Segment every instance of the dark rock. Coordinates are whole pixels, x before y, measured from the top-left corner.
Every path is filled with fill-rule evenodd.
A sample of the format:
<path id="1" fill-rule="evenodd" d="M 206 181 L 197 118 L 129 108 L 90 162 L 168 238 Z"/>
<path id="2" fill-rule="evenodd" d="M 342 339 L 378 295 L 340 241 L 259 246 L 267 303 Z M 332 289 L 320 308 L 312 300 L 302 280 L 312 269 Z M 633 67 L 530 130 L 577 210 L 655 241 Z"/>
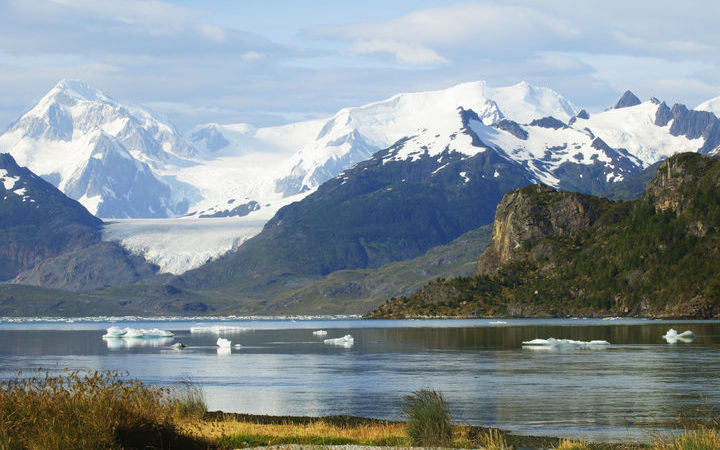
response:
<path id="1" fill-rule="evenodd" d="M 673 115 L 670 109 L 664 101 L 659 106 L 656 112 L 655 125 L 663 127 L 667 125 L 673 118 Z"/>
<path id="2" fill-rule="evenodd" d="M 255 201 L 250 201 L 250 202 L 240 205 L 230 210 L 217 211 L 213 213 L 209 214 L 205 214 L 201 213 L 198 217 L 202 218 L 232 217 L 239 217 L 246 216 L 252 212 L 260 209 L 261 208 L 259 203 Z"/>
<path id="3" fill-rule="evenodd" d="M 496 128 L 508 132 L 519 139 L 527 140 L 528 134 L 518 123 L 507 119 L 503 119 L 493 125 Z"/>
<path id="4" fill-rule="evenodd" d="M 641 100 L 630 91 L 628 89 L 622 96 L 616 104 L 614 109 L 618 109 L 628 107 L 635 106 L 641 104 Z"/>
<path id="5" fill-rule="evenodd" d="M 530 126 L 536 126 L 545 128 L 556 129 L 568 128 L 568 126 L 563 122 L 551 116 L 550 116 L 539 119 L 533 120 L 530 124 Z"/>

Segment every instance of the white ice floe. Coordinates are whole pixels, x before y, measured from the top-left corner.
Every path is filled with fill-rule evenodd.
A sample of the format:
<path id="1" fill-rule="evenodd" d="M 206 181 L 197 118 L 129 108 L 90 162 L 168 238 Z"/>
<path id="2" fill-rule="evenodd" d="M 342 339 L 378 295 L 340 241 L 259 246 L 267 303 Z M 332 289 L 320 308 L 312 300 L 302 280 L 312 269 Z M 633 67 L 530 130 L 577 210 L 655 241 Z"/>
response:
<path id="1" fill-rule="evenodd" d="M 152 339 L 147 339 L 143 337 L 136 337 L 132 338 L 125 338 L 119 339 L 115 338 L 107 339 L 103 339 L 109 350 L 128 349 L 142 347 L 166 347 L 172 342 L 173 338 L 169 337 L 159 337 Z"/>
<path id="2" fill-rule="evenodd" d="M 106 334 L 101 337 L 106 338 L 119 338 L 123 337 L 126 333 L 126 330 L 122 329 L 118 327 L 110 327 L 109 329 L 108 327 Z"/>
<path id="3" fill-rule="evenodd" d="M 505 325 L 508 323 L 505 321 L 490 321 L 489 324 L 492 325 Z"/>
<path id="4" fill-rule="evenodd" d="M 689 343 L 693 341 L 697 336 L 693 331 L 688 330 L 678 334 L 677 331 L 671 328 L 667 332 L 663 337 L 667 343 L 672 344 L 679 342 L 685 343 Z"/>
<path id="5" fill-rule="evenodd" d="M 229 355 L 232 353 L 230 347 L 218 347 L 217 350 L 217 354 L 221 356 Z"/>
<path id="6" fill-rule="evenodd" d="M 216 342 L 217 346 L 220 348 L 230 348 L 231 346 L 231 341 L 227 339 L 222 338 L 218 338 Z"/>
<path id="7" fill-rule="evenodd" d="M 325 339 L 323 342 L 326 344 L 340 346 L 347 348 L 353 347 L 354 343 L 354 338 L 349 334 L 340 338 L 330 339 Z"/>
<path id="8" fill-rule="evenodd" d="M 315 330 L 317 331 L 313 331 L 313 335 L 318 336 L 325 336 L 327 335 L 327 331 L 325 330 Z"/>
<path id="9" fill-rule="evenodd" d="M 239 349 L 243 347 L 241 344 L 235 344 L 231 346 L 233 347 L 231 348 L 238 349 Z"/>
<path id="10" fill-rule="evenodd" d="M 150 330 L 138 329 L 127 327 L 123 329 L 116 327 L 110 327 L 102 337 L 106 339 L 127 339 L 150 338 L 166 338 L 175 336 L 172 332 L 155 328 Z"/>
<path id="11" fill-rule="evenodd" d="M 180 342 L 177 342 L 173 344 L 169 347 L 175 350 L 181 350 L 187 347 L 186 345 Z"/>
<path id="12" fill-rule="evenodd" d="M 213 326 L 198 326 L 189 328 L 192 334 L 219 334 L 225 332 L 233 333 L 234 332 L 243 332 L 252 331 L 252 328 L 232 326 L 220 325 Z"/>
<path id="13" fill-rule="evenodd" d="M 547 338 L 549 339 L 536 339 L 529 341 L 525 341 L 522 343 L 524 348 L 539 349 L 554 349 L 577 348 L 605 348 L 610 346 L 610 342 L 602 340 L 580 341 L 565 339 Z"/>

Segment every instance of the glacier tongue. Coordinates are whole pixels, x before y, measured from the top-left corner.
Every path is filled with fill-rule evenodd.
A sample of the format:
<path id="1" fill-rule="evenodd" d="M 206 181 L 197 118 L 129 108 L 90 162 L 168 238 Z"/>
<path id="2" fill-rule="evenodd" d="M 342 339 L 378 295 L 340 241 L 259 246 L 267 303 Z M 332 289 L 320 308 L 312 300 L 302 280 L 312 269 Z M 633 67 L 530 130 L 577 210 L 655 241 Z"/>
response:
<path id="1" fill-rule="evenodd" d="M 245 217 L 239 218 L 227 218 L 202 219 L 192 218 L 166 219 L 139 219 L 111 220 L 104 226 L 103 241 L 118 241 L 124 247 L 133 253 L 142 255 L 146 260 L 159 266 L 160 272 L 178 274 L 197 267 L 237 247 L 246 240 L 260 232 L 265 220 Z"/>

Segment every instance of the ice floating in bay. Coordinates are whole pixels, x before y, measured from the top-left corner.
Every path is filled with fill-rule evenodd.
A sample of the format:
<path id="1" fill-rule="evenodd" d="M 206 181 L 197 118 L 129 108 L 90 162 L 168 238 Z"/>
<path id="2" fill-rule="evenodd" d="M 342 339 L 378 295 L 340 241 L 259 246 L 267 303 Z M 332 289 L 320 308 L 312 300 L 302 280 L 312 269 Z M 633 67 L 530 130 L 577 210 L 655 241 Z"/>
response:
<path id="1" fill-rule="evenodd" d="M 231 346 L 231 341 L 227 339 L 222 338 L 218 338 L 216 342 L 217 346 L 220 348 L 228 348 L 228 350 Z"/>
<path id="2" fill-rule="evenodd" d="M 230 355 L 231 353 L 231 348 L 229 347 L 218 347 L 217 349 L 217 353 L 218 355 L 223 356 Z"/>
<path id="3" fill-rule="evenodd" d="M 235 349 L 239 349 L 243 347 L 241 344 L 235 344 L 231 347 Z"/>
<path id="4" fill-rule="evenodd" d="M 353 347 L 354 343 L 354 338 L 349 334 L 340 338 L 330 339 L 325 339 L 323 342 L 326 344 L 340 346 L 347 348 Z"/>
<path id="5" fill-rule="evenodd" d="M 110 327 L 102 337 L 106 339 L 126 339 L 149 338 L 165 338 L 174 336 L 173 332 L 158 329 L 156 328 L 150 330 L 138 329 L 127 327 L 123 329 L 116 327 Z"/>
<path id="6" fill-rule="evenodd" d="M 174 339 L 170 337 L 160 337 L 149 339 L 142 337 L 136 337 L 134 338 L 110 339 L 104 339 L 108 349 L 111 350 L 126 349 L 142 347 L 167 347 Z"/>
<path id="7" fill-rule="evenodd" d="M 122 329 L 118 327 L 110 327 L 109 329 L 108 327 L 106 334 L 101 337 L 106 338 L 119 338 L 123 337 L 126 333 L 126 330 Z"/>
<path id="8" fill-rule="evenodd" d="M 505 321 L 489 321 L 491 322 L 487 322 L 491 325 L 505 325 L 508 323 Z"/>
<path id="9" fill-rule="evenodd" d="M 180 350 L 186 348 L 186 345 L 180 342 L 176 342 L 176 343 L 170 346 L 170 348 L 177 350 Z"/>
<path id="10" fill-rule="evenodd" d="M 605 317 L 601 320 L 608 321 L 612 321 L 619 320 L 622 318 L 620 317 Z"/>
<path id="11" fill-rule="evenodd" d="M 327 335 L 327 331 L 325 330 L 315 330 L 317 331 L 313 331 L 313 335 L 318 336 L 325 336 Z"/>
<path id="12" fill-rule="evenodd" d="M 610 346 L 610 342 L 602 340 L 580 341 L 565 339 L 548 338 L 550 339 L 536 339 L 529 341 L 525 341 L 522 343 L 524 348 L 539 349 L 554 349 L 577 348 L 605 348 Z"/>
<path id="13" fill-rule="evenodd" d="M 689 343 L 693 341 L 697 336 L 693 331 L 688 330 L 678 334 L 677 331 L 671 328 L 667 332 L 663 337 L 667 343 L 672 344 L 679 342 L 685 343 Z"/>
<path id="14" fill-rule="evenodd" d="M 198 326 L 189 328 L 192 334 L 219 334 L 223 332 L 243 332 L 252 331 L 252 328 L 231 326 L 219 325 L 213 326 Z"/>

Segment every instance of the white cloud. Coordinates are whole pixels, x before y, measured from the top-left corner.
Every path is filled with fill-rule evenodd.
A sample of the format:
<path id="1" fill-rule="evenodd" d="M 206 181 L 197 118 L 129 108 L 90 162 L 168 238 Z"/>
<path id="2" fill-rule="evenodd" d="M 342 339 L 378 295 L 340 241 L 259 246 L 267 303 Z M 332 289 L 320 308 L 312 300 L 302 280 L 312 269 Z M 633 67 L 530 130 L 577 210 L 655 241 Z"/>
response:
<path id="1" fill-rule="evenodd" d="M 446 64 L 451 62 L 438 54 L 433 50 L 419 45 L 415 45 L 391 40 L 360 40 L 354 44 L 353 51 L 361 55 L 383 52 L 390 53 L 399 61 L 404 63 L 424 65 L 427 64 Z"/>

